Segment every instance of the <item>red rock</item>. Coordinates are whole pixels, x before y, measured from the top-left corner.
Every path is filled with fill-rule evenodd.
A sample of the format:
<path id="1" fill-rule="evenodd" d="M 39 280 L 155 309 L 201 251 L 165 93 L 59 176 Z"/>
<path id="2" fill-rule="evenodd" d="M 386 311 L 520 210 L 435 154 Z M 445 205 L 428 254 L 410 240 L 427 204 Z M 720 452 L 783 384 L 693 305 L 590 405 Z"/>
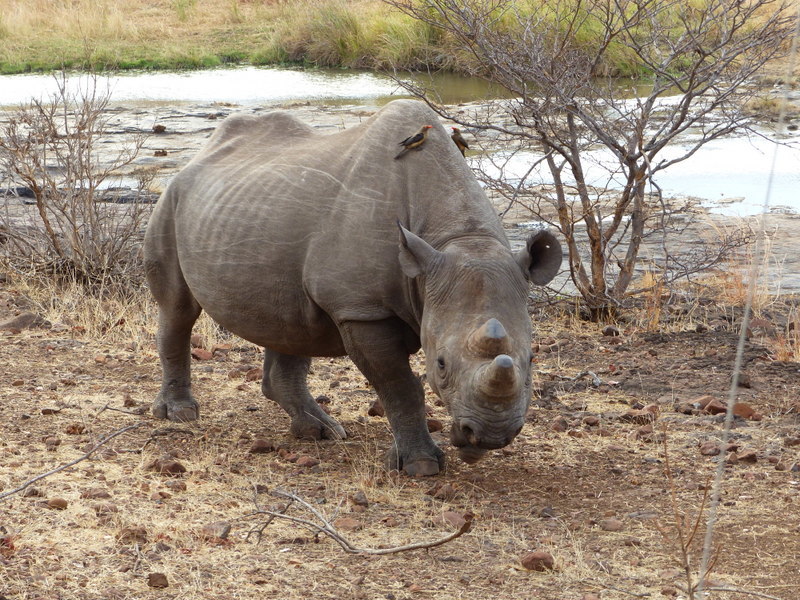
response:
<path id="1" fill-rule="evenodd" d="M 568 422 L 565 417 L 561 416 L 556 418 L 553 422 L 551 426 L 551 430 L 557 432 L 565 432 L 568 428 Z"/>
<path id="2" fill-rule="evenodd" d="M 174 492 L 179 492 L 186 491 L 187 487 L 185 482 L 180 480 L 171 480 L 165 482 L 164 486 L 168 488 Z"/>
<path id="3" fill-rule="evenodd" d="M 111 494 L 107 490 L 100 488 L 92 488 L 88 490 L 84 490 L 79 497 L 86 499 L 106 499 L 111 498 Z"/>
<path id="4" fill-rule="evenodd" d="M 727 408 L 725 404 L 719 400 L 713 399 L 705 405 L 703 409 L 706 413 L 714 415 L 718 414 L 722 414 L 727 412 Z"/>
<path id="5" fill-rule="evenodd" d="M 205 348 L 207 343 L 205 337 L 200 334 L 192 334 L 190 341 L 192 348 Z"/>
<path id="6" fill-rule="evenodd" d="M 194 359 L 204 361 L 213 359 L 213 354 L 209 351 L 202 348 L 193 348 L 191 351 L 191 355 Z"/>
<path id="7" fill-rule="evenodd" d="M 706 441 L 700 445 L 700 451 L 701 455 L 706 456 L 715 456 L 720 454 L 720 443 L 713 441 Z"/>
<path id="8" fill-rule="evenodd" d="M 395 527 L 399 525 L 399 521 L 394 517 L 392 516 L 388 516 L 384 518 L 381 521 L 385 526 L 390 527 Z"/>
<path id="9" fill-rule="evenodd" d="M 168 581 L 166 575 L 162 573 L 148 573 L 148 586 L 154 588 L 168 588 Z"/>
<path id="10" fill-rule="evenodd" d="M 203 526 L 201 530 L 201 536 L 208 540 L 222 539 L 221 540 L 227 539 L 231 530 L 231 524 L 226 521 L 214 521 L 216 522 L 209 523 Z"/>
<path id="11" fill-rule="evenodd" d="M 738 454 L 738 460 L 741 462 L 756 463 L 758 459 L 756 451 L 752 450 L 745 450 Z"/>
<path id="12" fill-rule="evenodd" d="M 591 415 L 583 418 L 583 424 L 584 424 L 591 427 L 599 425 L 600 419 L 596 416 L 591 416 Z"/>
<path id="13" fill-rule="evenodd" d="M 520 561 L 523 567 L 528 570 L 539 571 L 554 570 L 554 558 L 550 553 L 543 551 L 534 551 L 523 556 Z"/>
<path id="14" fill-rule="evenodd" d="M 462 513 L 454 511 L 443 511 L 442 513 L 432 518 L 433 525 L 444 525 L 459 529 L 466 523 L 465 517 Z"/>
<path id="15" fill-rule="evenodd" d="M 71 435 L 78 435 L 84 433 L 86 429 L 84 425 L 80 423 L 71 423 L 66 426 L 64 430 L 65 433 Z"/>
<path id="16" fill-rule="evenodd" d="M 735 416 L 740 417 L 744 419 L 751 419 L 756 412 L 749 404 L 741 402 L 737 402 L 734 406 L 733 411 Z"/>
<path id="17" fill-rule="evenodd" d="M 100 517 L 109 517 L 114 514 L 119 512 L 119 508 L 116 504 L 112 503 L 95 503 L 92 507 L 96 515 Z"/>
<path id="18" fill-rule="evenodd" d="M 300 467 L 307 468 L 313 467 L 320 464 L 319 460 L 313 457 L 306 455 L 302 455 L 296 460 L 296 465 Z"/>
<path id="19" fill-rule="evenodd" d="M 368 415 L 370 416 L 385 417 L 385 410 L 381 403 L 378 399 L 374 399 L 371 403 L 368 409 Z"/>
<path id="20" fill-rule="evenodd" d="M 360 490 L 351 495 L 350 499 L 353 504 L 358 506 L 369 507 L 369 501 L 365 493 L 361 490 Z"/>
<path id="21" fill-rule="evenodd" d="M 656 414 L 649 410 L 644 409 L 642 410 L 629 410 L 618 418 L 622 422 L 633 423 L 643 425 L 653 422 L 655 420 Z"/>
<path id="22" fill-rule="evenodd" d="M 690 401 L 690 404 L 697 405 L 701 408 L 705 408 L 706 405 L 715 400 L 714 396 L 708 395 L 704 395 L 694 399 Z"/>
<path id="23" fill-rule="evenodd" d="M 443 424 L 439 419 L 428 418 L 427 421 L 427 425 L 429 432 L 433 433 L 439 431 L 443 430 Z"/>
<path id="24" fill-rule="evenodd" d="M 276 450 L 276 445 L 272 441 L 261 438 L 256 438 L 252 443 L 248 451 L 249 453 L 254 454 L 260 454 L 272 452 Z"/>
<path id="25" fill-rule="evenodd" d="M 68 506 L 68 502 L 65 498 L 56 497 L 48 500 L 46 505 L 50 508 L 57 510 L 65 510 Z"/>
<path id="26" fill-rule="evenodd" d="M 358 520 L 348 517 L 340 517 L 333 522 L 333 525 L 338 529 L 345 531 L 355 531 L 360 529 L 364 526 Z"/>
<path id="27" fill-rule="evenodd" d="M 156 459 L 149 464 L 146 469 L 154 471 L 160 474 L 170 476 L 179 476 L 187 471 L 186 467 L 176 460 L 168 459 Z"/>
<path id="28" fill-rule="evenodd" d="M 263 369 L 259 367 L 255 367 L 250 369 L 246 371 L 245 376 L 245 380 L 250 382 L 262 380 L 263 378 Z"/>

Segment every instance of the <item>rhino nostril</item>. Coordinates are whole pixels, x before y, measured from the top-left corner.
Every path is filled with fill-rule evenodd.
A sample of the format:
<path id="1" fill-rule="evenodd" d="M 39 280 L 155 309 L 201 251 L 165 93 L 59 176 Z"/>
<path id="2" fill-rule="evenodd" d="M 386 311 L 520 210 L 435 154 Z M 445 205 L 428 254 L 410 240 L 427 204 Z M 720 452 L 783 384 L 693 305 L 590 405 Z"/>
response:
<path id="1" fill-rule="evenodd" d="M 464 436 L 471 446 L 479 446 L 480 438 L 469 424 L 462 424 L 461 427 Z"/>

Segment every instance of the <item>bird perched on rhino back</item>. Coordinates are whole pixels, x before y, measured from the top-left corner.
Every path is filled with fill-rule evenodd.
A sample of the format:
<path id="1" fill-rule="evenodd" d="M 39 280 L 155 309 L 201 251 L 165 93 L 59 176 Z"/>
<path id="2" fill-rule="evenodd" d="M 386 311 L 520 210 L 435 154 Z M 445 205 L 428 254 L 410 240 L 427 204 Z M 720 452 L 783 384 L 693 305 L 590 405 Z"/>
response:
<path id="1" fill-rule="evenodd" d="M 398 159 L 405 155 L 409 151 L 413 149 L 419 150 L 426 140 L 428 134 L 428 130 L 433 127 L 430 125 L 425 125 L 415 134 L 408 137 L 399 143 L 404 148 L 393 158 Z"/>
<path id="2" fill-rule="evenodd" d="M 463 137 L 459 128 L 455 127 L 452 127 L 453 133 L 451 138 L 454 142 L 463 156 L 465 156 L 465 152 L 469 147 L 466 141 Z"/>

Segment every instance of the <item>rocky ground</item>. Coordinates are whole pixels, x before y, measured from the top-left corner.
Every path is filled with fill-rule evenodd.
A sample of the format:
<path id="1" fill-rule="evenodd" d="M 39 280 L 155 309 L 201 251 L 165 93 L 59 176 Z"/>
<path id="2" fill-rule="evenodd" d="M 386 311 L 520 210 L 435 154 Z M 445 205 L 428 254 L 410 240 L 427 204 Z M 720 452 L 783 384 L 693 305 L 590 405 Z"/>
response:
<path id="1" fill-rule="evenodd" d="M 537 393 L 525 427 L 513 445 L 470 467 L 448 449 L 448 473 L 431 479 L 412 479 L 383 472 L 378 464 L 391 439 L 384 417 L 368 415 L 374 393 L 348 359 L 317 360 L 311 378 L 312 391 L 351 435 L 343 442 L 301 442 L 287 437 L 287 416 L 260 395 L 260 351 L 221 334 L 195 338 L 193 373 L 203 418 L 195 423 L 177 425 L 151 419 L 148 408 L 159 387 L 159 369 L 151 331 L 97 338 L 69 320 L 32 326 L 19 318 L 29 308 L 10 282 L 0 290 L 0 409 L 4 415 L 0 441 L 0 488 L 4 494 L 55 468 L 80 458 L 106 436 L 138 424 L 104 444 L 91 457 L 0 500 L 0 596 L 9 600 L 123 598 L 528 598 L 589 600 L 637 597 L 687 598 L 679 529 L 687 537 L 699 517 L 700 527 L 686 551 L 691 572 L 696 572 L 706 515 L 704 500 L 717 461 L 736 341 L 736 311 L 700 303 L 674 306 L 657 333 L 630 321 L 605 330 L 554 309 L 532 308 L 537 333 L 534 341 Z M 724 450 L 725 476 L 715 533 L 715 561 L 708 585 L 756 591 L 781 600 L 795 599 L 800 588 L 800 424 L 800 363 L 777 360 L 791 343 L 791 308 L 774 306 L 752 325 L 731 439 Z M 292 491 L 331 522 L 356 547 L 374 549 L 435 540 L 454 532 L 471 516 L 473 530 L 439 547 L 396 554 L 346 553 L 332 538 L 282 520 L 271 522 L 257 510 L 283 510 L 287 503 L 271 494 L 277 489 Z M 446 409 L 429 393 L 430 428 L 446 448 L 449 423 Z M 311 512 L 295 503 L 285 514 L 313 520 Z M 742 598 L 739 593 L 714 591 L 712 599 Z"/>

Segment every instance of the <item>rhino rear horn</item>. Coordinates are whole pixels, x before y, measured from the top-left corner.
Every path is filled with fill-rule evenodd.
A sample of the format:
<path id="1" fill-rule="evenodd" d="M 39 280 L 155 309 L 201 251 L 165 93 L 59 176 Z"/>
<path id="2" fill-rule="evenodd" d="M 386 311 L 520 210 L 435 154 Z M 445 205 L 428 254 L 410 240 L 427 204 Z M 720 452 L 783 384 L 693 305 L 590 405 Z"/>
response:
<path id="1" fill-rule="evenodd" d="M 495 318 L 491 318 L 475 330 L 468 338 L 468 350 L 475 355 L 482 357 L 486 357 L 493 358 L 501 354 L 508 354 L 511 349 L 510 341 L 507 332 L 501 323 Z"/>
<path id="2" fill-rule="evenodd" d="M 479 386 L 480 391 L 488 397 L 493 398 L 499 398 L 508 396 L 513 394 L 516 389 L 517 375 L 512 358 L 505 354 L 499 354 L 484 370 L 481 376 Z"/>
<path id="3" fill-rule="evenodd" d="M 562 250 L 558 239 L 549 231 L 544 230 L 533 234 L 528 237 L 525 248 L 516 254 L 516 258 L 526 277 L 533 283 L 537 285 L 545 285 L 551 281 L 559 271 L 562 260 Z"/>

